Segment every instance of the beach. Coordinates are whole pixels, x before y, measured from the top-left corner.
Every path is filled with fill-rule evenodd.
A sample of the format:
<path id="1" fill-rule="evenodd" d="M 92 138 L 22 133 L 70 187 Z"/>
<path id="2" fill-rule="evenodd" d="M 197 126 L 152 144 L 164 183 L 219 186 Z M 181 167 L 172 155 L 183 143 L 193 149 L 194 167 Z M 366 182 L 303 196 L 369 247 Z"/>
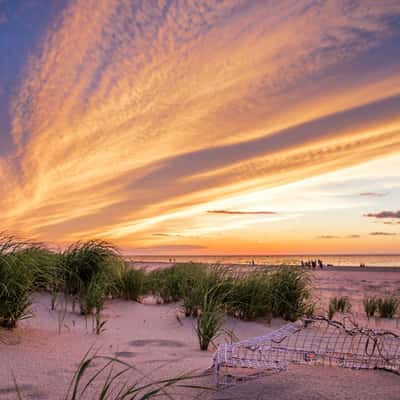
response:
<path id="1" fill-rule="evenodd" d="M 182 374 L 205 375 L 194 380 L 195 383 L 215 388 L 213 375 L 207 370 L 211 367 L 213 348 L 206 352 L 200 352 L 194 329 L 196 320 L 184 316 L 179 303 L 165 304 L 144 304 L 116 299 L 108 301 L 103 312 L 106 330 L 99 335 L 92 334 L 92 321 L 68 310 L 64 315 L 60 307 L 54 311 L 50 311 L 50 295 L 43 293 L 35 293 L 33 301 L 33 318 L 21 321 L 15 331 L 0 330 L 0 399 L 15 399 L 13 373 L 20 389 L 23 399 L 60 399 L 64 397 L 72 376 L 82 358 L 89 349 L 102 355 L 114 357 L 134 365 L 135 369 L 130 375 L 129 380 L 142 382 L 176 377 Z M 384 399 L 399 399 L 400 377 L 390 372 L 354 370 L 323 366 L 313 367 L 290 366 L 288 371 L 241 383 L 218 392 L 207 390 L 201 395 L 201 399 L 268 399 L 376 399 L 377 395 Z M 341 295 L 347 296 L 351 302 L 353 318 L 362 325 L 400 332 L 400 325 L 396 319 L 365 319 L 361 301 L 366 296 L 400 295 L 400 269 L 334 268 L 310 272 L 317 313 L 325 313 L 330 297 Z M 227 317 L 224 326 L 236 339 L 241 340 L 267 334 L 286 323 L 282 320 L 248 322 Z M 200 394 L 197 389 L 171 389 L 176 399 L 189 399 Z M 136 267 L 157 268 L 161 264 L 154 263 L 146 266 L 142 264 Z M 102 363 L 95 359 L 95 366 L 88 369 L 94 372 Z M 223 342 L 227 337 L 219 337 L 216 342 Z"/>

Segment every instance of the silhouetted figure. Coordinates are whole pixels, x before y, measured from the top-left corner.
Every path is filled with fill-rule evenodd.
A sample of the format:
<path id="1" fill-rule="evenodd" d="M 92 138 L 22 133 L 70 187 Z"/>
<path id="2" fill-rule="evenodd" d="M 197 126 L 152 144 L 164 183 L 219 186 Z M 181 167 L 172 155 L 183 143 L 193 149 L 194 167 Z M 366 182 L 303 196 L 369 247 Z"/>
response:
<path id="1" fill-rule="evenodd" d="M 323 269 L 323 263 L 319 258 L 318 261 L 317 260 L 319 268 L 322 269 Z"/>

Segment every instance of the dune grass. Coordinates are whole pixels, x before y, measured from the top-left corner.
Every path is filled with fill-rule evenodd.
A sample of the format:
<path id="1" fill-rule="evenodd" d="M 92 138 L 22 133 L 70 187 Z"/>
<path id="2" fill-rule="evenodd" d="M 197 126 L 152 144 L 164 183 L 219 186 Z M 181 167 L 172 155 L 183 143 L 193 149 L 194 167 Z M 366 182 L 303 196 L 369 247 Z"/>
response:
<path id="1" fill-rule="evenodd" d="M 110 244 L 104 241 L 93 240 L 85 242 L 77 242 L 72 244 L 61 253 L 59 269 L 60 267 L 61 278 L 64 294 L 71 297 L 73 302 L 79 301 L 81 314 L 86 315 L 90 314 L 94 309 L 104 303 L 103 299 L 112 291 L 115 282 L 116 266 L 121 258 L 116 249 Z"/>
<path id="2" fill-rule="evenodd" d="M 55 309 L 58 296 L 62 296 L 64 303 L 72 302 L 73 312 L 79 303 L 81 315 L 93 315 L 96 322 L 96 332 L 100 333 L 102 325 L 101 312 L 108 296 L 118 297 L 130 300 L 138 300 L 141 295 L 152 294 L 157 296 L 165 303 L 181 301 L 186 316 L 199 317 L 212 319 L 211 305 L 220 312 L 242 319 L 251 320 L 262 318 L 281 317 L 288 320 L 294 320 L 306 313 L 309 308 L 310 290 L 308 275 L 303 270 L 292 267 L 263 270 L 250 273 L 237 273 L 218 266 L 209 266 L 193 263 L 177 264 L 170 268 L 156 270 L 148 273 L 129 267 L 115 248 L 105 241 L 92 240 L 85 242 L 75 242 L 61 252 L 52 252 L 37 244 L 19 241 L 11 237 L 4 237 L 0 242 L 0 325 L 14 328 L 19 319 L 28 317 L 32 291 L 45 290 L 51 292 L 51 308 Z M 210 298 L 212 292 L 212 303 Z"/>
<path id="3" fill-rule="evenodd" d="M 116 297 L 120 297 L 127 300 L 137 301 L 142 294 L 144 294 L 145 276 L 145 272 L 142 270 L 134 269 L 122 263 L 116 270 L 114 291 L 113 293 Z"/>
<path id="4" fill-rule="evenodd" d="M 29 308 L 31 304 L 31 293 L 44 281 L 44 274 L 40 267 L 38 260 L 38 255 L 41 254 L 39 245 L 33 243 L 21 241 L 11 236 L 0 236 L 0 326 L 10 329 L 15 328 L 19 320 L 30 317 L 31 315 Z"/>
<path id="5" fill-rule="evenodd" d="M 376 313 L 378 309 L 378 299 L 375 297 L 365 297 L 363 301 L 364 310 L 368 319 L 375 316 Z"/>
<path id="6" fill-rule="evenodd" d="M 342 297 L 334 297 L 330 299 L 329 307 L 328 312 L 328 320 L 332 320 L 336 312 L 341 312 L 341 313 L 345 312 L 349 312 L 351 309 L 351 305 L 348 298 L 344 296 L 340 296 Z"/>
<path id="7" fill-rule="evenodd" d="M 301 268 L 289 267 L 282 267 L 275 270 L 271 271 L 270 284 L 270 292 L 272 315 L 275 317 L 281 317 L 286 320 L 293 321 L 310 312 L 311 289 L 309 276 L 306 271 L 302 270 Z"/>
<path id="8" fill-rule="evenodd" d="M 382 318 L 394 318 L 396 315 L 399 308 L 399 300 L 393 296 L 381 298 L 375 297 L 368 297 L 363 300 L 364 309 L 367 316 L 369 318 L 377 315 Z"/>
<path id="9" fill-rule="evenodd" d="M 210 344 L 218 335 L 222 327 L 225 315 L 223 303 L 220 301 L 219 290 L 219 285 L 217 284 L 206 291 L 203 296 L 203 300 L 197 315 L 196 331 L 199 342 L 200 350 L 207 351 Z"/>
<path id="10" fill-rule="evenodd" d="M 379 298 L 377 301 L 377 309 L 378 313 L 381 318 L 394 318 L 399 308 L 399 300 L 392 296 L 391 297 Z"/>
<path id="11" fill-rule="evenodd" d="M 229 296 L 228 309 L 228 313 L 234 317 L 246 320 L 253 320 L 265 317 L 270 318 L 272 314 L 273 301 L 271 295 L 271 274 L 267 272 L 254 272 L 253 274 L 237 276 Z"/>

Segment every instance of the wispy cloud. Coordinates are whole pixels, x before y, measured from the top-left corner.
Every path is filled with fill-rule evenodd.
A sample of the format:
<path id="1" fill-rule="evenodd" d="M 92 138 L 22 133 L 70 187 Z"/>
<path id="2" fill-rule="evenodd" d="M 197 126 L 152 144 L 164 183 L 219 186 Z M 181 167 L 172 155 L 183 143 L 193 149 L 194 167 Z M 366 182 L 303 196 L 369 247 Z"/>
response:
<path id="1" fill-rule="evenodd" d="M 387 196 L 388 193 L 372 192 L 363 192 L 359 194 L 360 196 L 369 197 L 382 197 Z"/>
<path id="2" fill-rule="evenodd" d="M 317 236 L 317 239 L 357 239 L 361 237 L 361 235 L 357 234 L 352 234 L 348 235 L 341 236 L 337 235 L 321 235 Z"/>
<path id="3" fill-rule="evenodd" d="M 167 235 L 158 229 L 167 219 L 179 220 L 181 227 L 171 226 L 171 233 L 189 230 L 199 222 L 192 215 L 207 219 L 223 215 L 274 215 L 275 211 L 262 211 L 266 203 L 261 199 L 251 212 L 244 206 L 222 204 L 221 208 L 205 207 L 212 201 L 293 182 L 400 151 L 400 86 L 399 61 L 395 57 L 400 29 L 391 21 L 400 16 L 400 5 L 395 2 L 368 6 L 360 2 L 344 8 L 339 2 L 317 2 L 311 7 L 309 1 L 256 2 L 252 0 L 158 1 L 136 0 L 78 0 L 69 2 L 42 37 L 40 52 L 28 55 L 20 71 L 20 86 L 12 89 L 14 96 L 7 108 L 11 117 L 11 127 L 6 134 L 13 139 L 14 149 L 0 158 L 0 203 L 3 225 L 16 230 L 25 230 L 44 239 L 71 240 L 88 235 L 102 235 L 136 244 L 140 239 L 130 236 L 132 232 L 143 232 L 154 241 L 167 242 Z M 360 196 L 377 195 L 372 191 Z"/>
<path id="4" fill-rule="evenodd" d="M 389 232 L 381 232 L 377 231 L 379 232 L 374 232 L 368 233 L 372 236 L 393 236 L 397 235 L 397 233 Z"/>
<path id="5" fill-rule="evenodd" d="M 140 247 L 136 247 L 132 249 L 136 254 L 157 253 L 171 254 L 171 252 L 183 252 L 197 250 L 201 250 L 205 249 L 205 246 L 197 245 L 185 244 L 181 244 L 183 245 L 164 245 L 152 246 Z"/>
<path id="6" fill-rule="evenodd" d="M 236 215 L 275 215 L 278 213 L 271 211 L 246 211 L 226 210 L 210 210 L 206 212 L 212 214 L 217 214 Z"/>
<path id="7" fill-rule="evenodd" d="M 386 219 L 391 218 L 393 219 L 400 218 L 400 211 L 381 211 L 383 212 L 371 213 L 365 214 L 366 217 L 382 219 Z"/>
<path id="8" fill-rule="evenodd" d="M 152 236 L 161 237 L 182 237 L 183 235 L 178 234 L 162 233 L 153 233 Z"/>

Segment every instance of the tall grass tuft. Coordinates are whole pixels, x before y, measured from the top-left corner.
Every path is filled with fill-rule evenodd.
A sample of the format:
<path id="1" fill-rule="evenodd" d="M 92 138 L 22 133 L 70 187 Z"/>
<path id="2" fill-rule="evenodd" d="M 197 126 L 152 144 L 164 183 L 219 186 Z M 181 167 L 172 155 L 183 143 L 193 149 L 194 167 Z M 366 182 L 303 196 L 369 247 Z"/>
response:
<path id="1" fill-rule="evenodd" d="M 140 296 L 144 293 L 145 275 L 145 271 L 132 268 L 124 264 L 116 270 L 115 283 L 115 292 L 117 296 L 129 300 L 137 301 Z"/>
<path id="2" fill-rule="evenodd" d="M 94 305 L 104 303 L 103 299 L 111 292 L 115 281 L 115 266 L 122 261 L 116 249 L 108 243 L 103 241 L 92 240 L 87 242 L 77 242 L 72 244 L 61 254 L 60 263 L 63 279 L 65 294 L 72 297 L 74 302 L 79 301 L 81 308 L 81 313 L 85 315 L 90 313 L 98 306 Z"/>
<path id="3" fill-rule="evenodd" d="M 225 315 L 224 308 L 219 295 L 219 285 L 209 288 L 204 294 L 203 301 L 197 319 L 196 331 L 199 342 L 200 350 L 207 351 L 210 343 L 217 337 L 222 327 Z"/>
<path id="4" fill-rule="evenodd" d="M 393 297 L 387 297 L 382 299 L 378 299 L 377 305 L 379 316 L 383 318 L 394 318 L 398 310 L 399 306 L 399 302 L 397 298 Z"/>
<path id="5" fill-rule="evenodd" d="M 30 317 L 29 308 L 31 304 L 31 294 L 35 288 L 36 279 L 39 279 L 37 260 L 36 253 L 31 250 L 34 248 L 39 248 L 38 245 L 22 241 L 10 236 L 2 236 L 0 239 L 0 326 L 10 329 L 15 328 L 19 320 Z"/>
<path id="6" fill-rule="evenodd" d="M 363 301 L 364 310 L 368 319 L 374 316 L 376 313 L 378 309 L 378 299 L 375 297 L 365 297 Z"/>
<path id="7" fill-rule="evenodd" d="M 230 291 L 231 291 L 233 283 L 233 278 L 220 268 L 217 266 L 211 267 L 207 267 L 201 264 L 197 265 L 194 264 L 189 267 L 182 283 L 183 301 L 183 307 L 186 316 L 190 316 L 197 317 L 202 310 L 206 293 L 213 289 L 215 301 L 218 301 L 226 309 Z"/>
<path id="8" fill-rule="evenodd" d="M 310 307 L 310 300 L 311 296 L 309 275 L 303 269 L 294 267 L 282 267 L 270 272 L 270 285 L 271 307 L 271 312 L 274 317 L 283 317 L 285 320 L 294 321 L 307 313 Z"/>
<path id="9" fill-rule="evenodd" d="M 260 272 L 255 272 L 248 275 L 238 275 L 234 281 L 230 294 L 228 304 L 228 313 L 235 317 L 246 320 L 254 320 L 258 318 L 270 318 L 272 314 L 274 301 L 272 296 L 271 273 L 264 271 Z"/>
<path id="10" fill-rule="evenodd" d="M 208 273 L 206 268 L 203 264 L 187 263 L 181 263 L 169 268 L 152 271 L 146 277 L 144 286 L 144 290 L 160 297 L 166 303 L 175 302 L 184 299 L 188 300 L 188 296 L 192 294 L 193 287 L 203 282 Z"/>
<path id="11" fill-rule="evenodd" d="M 329 307 L 328 312 L 328 320 L 332 320 L 336 312 L 349 312 L 351 309 L 351 305 L 348 298 L 346 297 L 340 296 L 342 297 L 334 297 L 330 299 Z"/>

